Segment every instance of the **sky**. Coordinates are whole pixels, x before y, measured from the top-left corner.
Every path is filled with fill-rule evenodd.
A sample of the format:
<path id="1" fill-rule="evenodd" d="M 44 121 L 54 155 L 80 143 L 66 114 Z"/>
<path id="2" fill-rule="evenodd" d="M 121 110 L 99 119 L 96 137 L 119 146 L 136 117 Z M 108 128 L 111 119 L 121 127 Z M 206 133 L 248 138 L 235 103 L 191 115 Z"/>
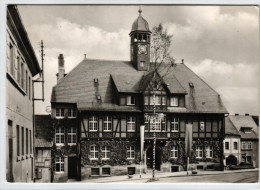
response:
<path id="1" fill-rule="evenodd" d="M 179 63 L 183 58 L 185 64 L 190 68 L 219 93 L 227 109 L 231 115 L 236 113 L 243 114 L 247 113 L 258 116 L 259 70 L 259 7 L 251 6 L 141 6 L 142 10 L 142 16 L 148 21 L 150 30 L 160 22 L 170 35 L 173 35 L 172 43 L 170 49 L 171 54 Z M 84 59 L 84 54 L 87 54 L 87 58 L 115 60 L 130 60 L 130 39 L 129 34 L 133 22 L 138 16 L 138 12 L 139 6 L 126 5 L 122 6 L 93 6 L 84 5 L 79 6 L 53 5 L 19 5 L 18 7 L 22 20 L 39 61 L 40 61 L 39 42 L 43 40 L 45 47 L 45 102 L 36 102 L 36 114 L 48 114 L 46 111 L 50 105 L 50 99 L 52 88 L 56 83 L 56 74 L 58 71 L 58 55 L 63 53 L 65 61 L 65 72 L 68 73 Z M 41 90 L 40 86 L 36 86 L 36 96 L 40 97 Z"/>

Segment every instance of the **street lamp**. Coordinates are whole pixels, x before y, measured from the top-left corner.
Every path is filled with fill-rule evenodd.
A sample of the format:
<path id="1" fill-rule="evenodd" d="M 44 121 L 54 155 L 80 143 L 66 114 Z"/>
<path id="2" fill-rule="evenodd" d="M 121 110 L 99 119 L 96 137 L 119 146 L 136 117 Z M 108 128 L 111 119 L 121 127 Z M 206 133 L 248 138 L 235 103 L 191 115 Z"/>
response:
<path id="1" fill-rule="evenodd" d="M 153 114 L 149 114 L 145 113 L 145 120 L 148 121 L 149 124 L 151 120 L 153 124 L 153 129 L 152 127 L 153 133 L 153 172 L 152 172 L 153 174 L 152 179 L 155 180 L 155 157 L 156 141 L 155 124 L 156 120 L 160 122 L 164 118 L 164 114 L 162 113 L 156 113 L 155 100 L 155 93 L 153 93 Z"/>

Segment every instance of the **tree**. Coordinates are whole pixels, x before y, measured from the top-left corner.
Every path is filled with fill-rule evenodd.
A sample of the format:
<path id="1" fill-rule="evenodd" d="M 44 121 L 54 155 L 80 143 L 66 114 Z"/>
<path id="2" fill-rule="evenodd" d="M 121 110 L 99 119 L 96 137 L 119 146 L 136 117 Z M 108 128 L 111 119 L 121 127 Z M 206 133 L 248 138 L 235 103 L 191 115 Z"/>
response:
<path id="1" fill-rule="evenodd" d="M 175 60 L 170 54 L 170 47 L 172 42 L 172 38 L 173 36 L 168 34 L 166 29 L 163 28 L 162 24 L 158 24 L 160 25 L 153 27 L 152 31 L 151 40 L 151 44 L 150 55 L 151 61 L 153 64 L 153 70 L 157 70 L 162 67 L 167 69 L 167 71 L 169 67 L 173 67 Z"/>

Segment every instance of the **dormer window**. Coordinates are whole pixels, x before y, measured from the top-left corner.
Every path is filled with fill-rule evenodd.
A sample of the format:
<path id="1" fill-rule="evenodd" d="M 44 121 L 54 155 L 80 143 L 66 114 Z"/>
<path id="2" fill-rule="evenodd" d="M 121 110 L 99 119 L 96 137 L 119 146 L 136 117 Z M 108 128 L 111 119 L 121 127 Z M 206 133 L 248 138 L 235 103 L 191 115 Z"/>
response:
<path id="1" fill-rule="evenodd" d="M 179 106 L 178 99 L 178 97 L 171 97 L 170 100 L 170 106 L 177 107 Z"/>
<path id="2" fill-rule="evenodd" d="M 239 129 L 245 133 L 251 133 L 252 132 L 252 128 L 250 127 L 241 127 L 241 129 Z"/>
<path id="3" fill-rule="evenodd" d="M 68 110 L 68 117 L 71 118 L 75 118 L 76 116 L 76 109 L 70 108 Z"/>
<path id="4" fill-rule="evenodd" d="M 56 108 L 56 118 L 60 118 L 64 117 L 64 108 Z"/>
<path id="5" fill-rule="evenodd" d="M 128 96 L 127 97 L 127 105 L 135 105 L 135 96 L 130 95 Z"/>

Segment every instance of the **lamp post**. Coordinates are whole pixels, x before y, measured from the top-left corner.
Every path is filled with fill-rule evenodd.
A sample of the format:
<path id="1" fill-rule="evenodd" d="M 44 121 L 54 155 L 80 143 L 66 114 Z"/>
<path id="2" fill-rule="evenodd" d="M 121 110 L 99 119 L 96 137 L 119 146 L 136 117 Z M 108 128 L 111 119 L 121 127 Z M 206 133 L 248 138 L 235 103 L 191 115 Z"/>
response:
<path id="1" fill-rule="evenodd" d="M 152 180 L 155 180 L 155 158 L 156 142 L 156 135 L 155 130 L 156 132 L 155 126 L 156 120 L 160 120 L 158 121 L 161 122 L 161 120 L 164 116 L 164 114 L 162 113 L 156 113 L 155 98 L 155 94 L 153 91 L 153 114 L 149 115 L 150 114 L 145 113 L 145 120 L 147 120 L 149 124 L 151 120 L 153 124 L 152 131 L 153 129 L 153 165 Z"/>

